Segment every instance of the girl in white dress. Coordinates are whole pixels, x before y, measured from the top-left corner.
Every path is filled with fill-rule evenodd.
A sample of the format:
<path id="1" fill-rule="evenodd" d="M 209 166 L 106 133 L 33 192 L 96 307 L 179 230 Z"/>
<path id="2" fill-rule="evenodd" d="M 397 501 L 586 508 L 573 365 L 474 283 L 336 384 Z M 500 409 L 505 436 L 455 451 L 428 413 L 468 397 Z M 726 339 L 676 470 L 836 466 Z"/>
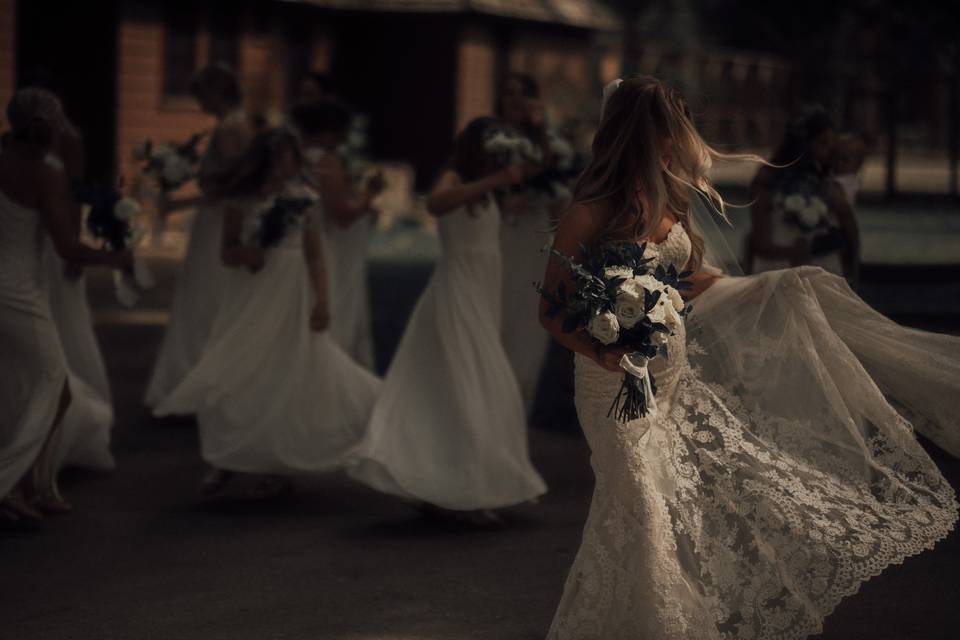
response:
<path id="1" fill-rule="evenodd" d="M 439 217 L 442 256 L 411 317 L 386 376 L 383 391 L 374 407 L 366 436 L 354 452 L 350 476 L 380 491 L 447 509 L 461 511 L 488 510 L 530 501 L 547 489 L 529 460 L 525 414 L 517 383 L 504 352 L 500 338 L 501 262 L 498 238 L 499 213 L 492 191 L 522 181 L 525 169 L 515 165 L 496 171 L 483 148 L 484 136 L 494 121 L 483 117 L 470 123 L 456 140 L 451 168 L 442 174 L 427 203 L 429 211 Z"/>
<path id="2" fill-rule="evenodd" d="M 760 272 L 802 265 L 820 266 L 830 272 L 850 278 L 854 275 L 859 234 L 851 206 L 841 185 L 829 173 L 836 145 L 836 133 L 831 119 L 821 109 L 813 108 L 798 115 L 790 123 L 784 138 L 771 160 L 772 166 L 761 166 L 751 184 L 752 197 L 750 246 L 751 258 L 750 272 Z"/>
<path id="3" fill-rule="evenodd" d="M 63 126 L 62 108 L 55 96 L 41 89 L 27 89 L 16 92 L 6 110 L 12 131 L 0 152 L 0 253 L 0 349 L 5 363 L 0 380 L 0 415 L 4 416 L 0 439 L 0 516 L 10 524 L 23 523 L 41 517 L 41 512 L 62 512 L 70 509 L 56 488 L 56 435 L 71 396 L 67 380 L 67 370 L 56 327 L 52 319 L 44 276 L 43 249 L 47 233 L 62 258 L 82 264 L 130 269 L 133 261 L 129 252 L 103 252 L 80 245 L 71 215 L 72 197 L 69 181 L 63 171 L 53 167 L 45 160 Z"/>
<path id="4" fill-rule="evenodd" d="M 235 472 L 269 474 L 256 489 L 258 495 L 268 495 L 285 486 L 279 475 L 321 472 L 339 466 L 345 452 L 359 441 L 380 386 L 379 379 L 353 361 L 328 335 L 329 311 L 320 207 L 313 205 L 290 221 L 275 245 L 265 249 L 258 241 L 263 213 L 279 196 L 299 198 L 314 193 L 299 181 L 302 169 L 299 141 L 289 130 L 281 129 L 261 133 L 253 142 L 230 193 L 235 197 L 226 207 L 222 247 L 223 262 L 229 267 L 209 344 L 196 365 L 156 409 L 157 415 L 197 413 L 203 458 L 217 470 L 204 481 L 204 492 L 213 493 Z"/>
<path id="5" fill-rule="evenodd" d="M 233 165 L 246 149 L 253 134 L 251 126 L 242 110 L 239 83 L 233 72 L 221 65 L 212 65 L 200 71 L 193 84 L 194 93 L 204 112 L 217 117 L 217 123 L 201 161 L 198 183 L 202 193 L 200 197 L 161 202 L 161 215 L 177 209 L 197 208 L 194 218 L 187 252 L 180 270 L 169 322 L 146 393 L 145 402 L 151 409 L 159 405 L 200 358 L 209 335 L 218 305 L 226 270 L 220 260 L 220 245 L 222 226 L 222 196 L 223 182 Z"/>
<path id="6" fill-rule="evenodd" d="M 583 248 L 615 241 L 648 241 L 655 264 L 693 270 L 694 322 L 716 286 L 737 289 L 709 304 L 710 322 L 693 331 L 682 327 L 667 339 L 668 357 L 649 362 L 657 381 L 656 412 L 622 424 L 608 414 L 621 386 L 623 350 L 601 348 L 584 334 L 562 332 L 562 315 L 550 319 L 544 302 L 541 320 L 559 342 L 576 353 L 576 412 L 590 444 L 596 486 L 582 541 L 549 634 L 549 639 L 800 639 L 821 631 L 824 617 L 868 578 L 941 540 L 954 526 L 958 515 L 954 492 L 916 441 L 908 423 L 888 403 L 861 364 L 826 322 L 804 280 L 810 272 L 836 279 L 815 268 L 788 269 L 746 278 L 722 278 L 704 260 L 704 240 L 691 218 L 691 198 L 705 196 L 722 208 L 722 202 L 706 178 L 711 160 L 724 157 L 701 140 L 682 96 L 654 78 L 640 77 L 612 86 L 593 145 L 593 157 L 575 189 L 575 203 L 560 220 L 554 247 L 579 262 Z M 571 281 L 565 266 L 552 259 L 544 280 L 548 291 Z"/>
<path id="7" fill-rule="evenodd" d="M 382 191 L 384 184 L 381 174 L 374 174 L 360 189 L 354 190 L 338 150 L 344 143 L 351 120 L 350 111 L 336 99 L 328 97 L 296 105 L 293 111 L 293 119 L 303 139 L 305 164 L 309 178 L 318 186 L 327 218 L 328 254 L 331 306 L 336 312 L 331 316 L 330 336 L 355 360 L 369 370 L 375 367 L 371 327 L 367 272 L 367 255 L 370 233 L 374 225 L 376 212 L 371 205 L 371 200 Z"/>
<path id="8" fill-rule="evenodd" d="M 531 198 L 522 194 L 507 194 L 503 199 L 505 219 L 499 231 L 503 261 L 503 344 L 520 385 L 526 413 L 530 416 L 550 341 L 549 335 L 543 331 L 536 318 L 539 299 L 533 284 L 540 281 L 547 259 L 542 249 L 550 240 L 550 230 L 558 209 L 567 205 L 566 200 L 551 200 L 544 197 Z M 507 124 L 534 141 L 545 155 L 549 154 L 548 137 L 539 103 L 539 87 L 533 78 L 525 74 L 514 73 L 508 75 L 503 83 L 499 100 L 499 114 Z"/>

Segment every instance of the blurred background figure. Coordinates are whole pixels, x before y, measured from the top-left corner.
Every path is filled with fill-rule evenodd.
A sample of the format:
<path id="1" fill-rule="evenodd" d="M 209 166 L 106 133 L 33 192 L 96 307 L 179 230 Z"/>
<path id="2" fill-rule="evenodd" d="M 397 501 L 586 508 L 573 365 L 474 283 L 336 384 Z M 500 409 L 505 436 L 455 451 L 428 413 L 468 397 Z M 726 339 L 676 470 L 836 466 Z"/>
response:
<path id="1" fill-rule="evenodd" d="M 237 159 L 245 152 L 253 133 L 253 128 L 243 109 L 241 88 L 234 72 L 223 65 L 211 65 L 198 72 L 191 85 L 194 96 L 204 112 L 217 119 L 202 158 L 197 183 L 201 195 L 179 199 L 168 199 L 161 195 L 160 211 L 163 216 L 178 209 L 196 208 L 185 258 L 182 264 L 165 336 L 146 391 L 145 402 L 150 407 L 156 407 L 183 378 L 198 360 L 206 343 L 217 309 L 225 269 L 220 260 L 220 245 L 222 230 L 223 185 Z"/>
<path id="2" fill-rule="evenodd" d="M 550 241 L 553 222 L 568 202 L 569 191 L 558 194 L 534 189 L 528 180 L 502 193 L 503 223 L 500 227 L 501 249 L 503 257 L 503 326 L 504 346 L 519 382 L 527 415 L 531 413 L 551 338 L 542 330 L 536 315 L 540 299 L 533 285 L 542 277 L 547 258 L 542 250 Z M 503 78 L 496 109 L 503 122 L 533 143 L 542 155 L 544 165 L 549 164 L 551 157 L 550 133 L 547 128 L 539 85 L 533 77 L 524 73 L 512 73 Z"/>
<path id="3" fill-rule="evenodd" d="M 111 469 L 114 463 L 110 448 L 111 432 L 114 417 L 109 381 L 99 343 L 94 332 L 93 319 L 88 299 L 87 283 L 82 264 L 63 260 L 49 238 L 45 245 L 44 259 L 51 314 L 56 325 L 69 373 L 72 399 L 63 420 L 56 458 L 57 467 L 72 465 L 101 470 Z M 72 187 L 69 213 L 75 236 L 79 240 L 83 232 L 84 216 L 79 196 L 86 180 L 86 153 L 84 136 L 65 113 L 63 127 L 54 147 L 45 159 L 54 169 L 62 171 Z M 43 88 L 56 95 L 58 82 L 47 69 L 34 69 L 24 77 L 24 87 Z"/>
<path id="4" fill-rule="evenodd" d="M 345 104 L 320 91 L 316 97 L 295 106 L 291 116 L 302 137 L 306 172 L 318 188 L 324 204 L 326 231 L 328 238 L 327 270 L 330 288 L 332 314 L 330 331 L 333 337 L 357 362 L 370 369 L 375 368 L 368 285 L 368 251 L 371 232 L 376 222 L 376 212 L 371 202 L 384 188 L 383 174 L 376 172 L 367 177 L 359 176 L 359 183 L 349 174 L 342 151 L 350 131 L 352 116 Z"/>
<path id="5" fill-rule="evenodd" d="M 99 265 L 125 269 L 132 265 L 131 253 L 94 250 L 80 243 L 70 181 L 62 165 L 50 162 L 49 155 L 58 148 L 58 139 L 66 124 L 60 101 L 47 90 L 30 88 L 17 91 L 6 108 L 10 131 L 0 152 L 0 223 L 4 230 L 0 242 L 0 350 L 4 355 L 4 374 L 0 380 L 0 412 L 4 417 L 4 435 L 0 449 L 0 515 L 8 524 L 27 525 L 40 519 L 44 513 L 64 513 L 72 507 L 59 493 L 57 481 L 57 457 L 63 419 L 71 401 L 68 371 L 56 325 L 52 319 L 43 261 L 48 236 L 62 259 L 85 265 Z"/>
<path id="6" fill-rule="evenodd" d="M 476 525 L 499 524 L 500 518 L 492 510 L 531 501 L 546 491 L 546 486 L 529 459 L 527 423 L 519 388 L 503 348 L 501 328 L 501 260 L 498 229 L 501 217 L 494 194 L 501 189 L 522 183 L 526 168 L 513 163 L 501 168 L 483 145 L 497 123 L 487 116 L 472 120 L 454 141 L 449 167 L 442 173 L 427 202 L 429 212 L 438 218 L 443 254 L 408 323 L 373 410 L 367 432 L 352 456 L 350 476 L 380 491 L 435 508 L 461 512 Z M 523 307 L 506 311 L 507 316 L 524 313 Z"/>
<path id="7" fill-rule="evenodd" d="M 760 167 L 751 185 L 752 204 L 751 208 L 750 269 L 757 272 L 807 264 L 820 266 L 833 273 L 852 278 L 859 237 L 855 219 L 845 191 L 833 178 L 831 167 L 836 151 L 836 131 L 832 120 L 821 107 L 811 107 L 792 119 L 778 148 L 770 159 L 772 166 Z"/>
<path id="8" fill-rule="evenodd" d="M 270 497 L 287 487 L 286 475 L 327 471 L 342 463 L 344 455 L 360 438 L 381 383 L 377 377 L 353 361 L 330 337 L 331 308 L 325 262 L 322 208 L 315 193 L 303 183 L 302 153 L 296 133 L 283 127 L 258 134 L 225 192 L 231 201 L 226 206 L 220 256 L 229 270 L 222 282 L 224 289 L 209 342 L 198 362 L 155 409 L 159 415 L 197 413 L 202 456 L 212 467 L 200 486 L 204 494 L 216 494 L 237 471 L 263 475 L 253 490 L 253 497 Z"/>

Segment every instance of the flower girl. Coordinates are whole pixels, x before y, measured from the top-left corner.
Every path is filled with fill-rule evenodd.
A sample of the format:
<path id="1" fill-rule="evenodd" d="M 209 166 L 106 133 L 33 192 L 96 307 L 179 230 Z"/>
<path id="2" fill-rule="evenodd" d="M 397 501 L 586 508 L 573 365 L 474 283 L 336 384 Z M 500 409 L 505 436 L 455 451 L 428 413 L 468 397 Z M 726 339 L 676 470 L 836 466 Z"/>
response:
<path id="1" fill-rule="evenodd" d="M 498 171 L 482 146 L 493 120 L 484 117 L 470 123 L 456 140 L 450 168 L 443 173 L 427 202 L 429 211 L 438 218 L 443 254 L 415 309 L 385 379 L 383 392 L 375 405 L 366 437 L 353 455 L 349 471 L 353 477 L 381 491 L 451 510 L 476 511 L 487 520 L 497 519 L 486 510 L 527 502 L 547 490 L 528 456 L 526 421 L 520 390 L 500 341 L 501 257 L 499 247 L 499 213 L 493 191 L 523 180 L 524 168 L 516 164 Z"/>
<path id="2" fill-rule="evenodd" d="M 315 193 L 300 182 L 301 152 L 295 133 L 277 128 L 256 137 L 228 193 L 234 198 L 225 208 L 222 259 L 232 269 L 221 293 L 223 302 L 214 321 L 212 337 L 200 361 L 157 409 L 159 415 L 197 412 L 203 458 L 216 469 L 205 480 L 202 489 L 208 494 L 218 490 L 234 472 L 282 475 L 324 471 L 339 464 L 344 453 L 358 442 L 381 382 L 349 358 L 326 333 L 329 321 L 321 213 Z M 268 475 L 257 487 L 258 495 L 267 495 L 284 486 L 282 478 Z"/>

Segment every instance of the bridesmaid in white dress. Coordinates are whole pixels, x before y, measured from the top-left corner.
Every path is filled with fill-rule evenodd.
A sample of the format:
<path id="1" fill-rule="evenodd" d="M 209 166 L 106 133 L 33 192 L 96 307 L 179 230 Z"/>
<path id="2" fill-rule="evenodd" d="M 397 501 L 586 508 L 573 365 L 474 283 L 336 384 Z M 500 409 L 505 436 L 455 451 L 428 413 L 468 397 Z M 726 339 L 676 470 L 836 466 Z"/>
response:
<path id="1" fill-rule="evenodd" d="M 55 324 L 52 320 L 44 275 L 43 252 L 47 233 L 62 258 L 82 264 L 131 269 L 133 259 L 129 252 L 108 253 L 80 245 L 71 211 L 73 200 L 69 182 L 63 171 L 53 167 L 46 159 L 65 123 L 58 98 L 40 88 L 17 91 L 6 110 L 12 131 L 0 152 L 0 251 L 0 349 L 4 359 L 4 371 L 0 379 L 0 412 L 4 417 L 0 441 L 0 517 L 10 524 L 26 523 L 41 517 L 42 512 L 65 512 L 71 507 L 60 495 L 56 483 L 56 435 L 71 397 L 65 360 Z"/>
<path id="2" fill-rule="evenodd" d="M 376 173 L 359 189 L 354 189 L 337 150 L 343 145 L 351 122 L 351 114 L 344 104 L 333 98 L 326 97 L 296 105 L 293 111 L 293 119 L 302 136 L 307 174 L 318 187 L 327 219 L 328 257 L 332 315 L 330 330 L 331 336 L 355 360 L 368 369 L 375 368 L 371 327 L 367 272 L 367 254 L 370 234 L 377 215 L 370 203 L 384 188 L 382 175 Z"/>
<path id="3" fill-rule="evenodd" d="M 64 417 L 57 455 L 57 466 L 73 465 L 102 470 L 113 469 L 114 462 L 110 447 L 111 432 L 114 417 L 110 390 L 106 369 L 93 326 L 93 320 L 87 297 L 87 282 L 81 265 L 62 260 L 49 240 L 46 244 L 45 259 L 51 313 L 57 327 L 68 368 L 72 401 Z M 85 176 L 85 147 L 79 131 L 68 121 L 55 154 L 48 155 L 47 159 L 54 167 L 64 170 L 71 185 L 79 185 Z M 78 238 L 81 232 L 82 214 L 80 206 L 76 203 L 72 208 L 72 219 Z"/>
<path id="4" fill-rule="evenodd" d="M 690 216 L 691 198 L 704 196 L 723 207 L 707 176 L 711 161 L 728 157 L 707 146 L 695 129 L 686 102 L 677 92 L 654 78 L 638 77 L 612 86 L 593 145 L 593 158 L 576 186 L 574 206 L 561 218 L 554 247 L 579 262 L 583 248 L 611 241 L 648 242 L 655 264 L 693 270 L 694 322 L 714 289 L 725 285 L 745 294 L 714 297 L 708 326 L 695 332 L 681 326 L 667 339 L 668 357 L 649 362 L 657 380 L 656 413 L 621 424 L 608 411 L 621 386 L 623 349 L 601 347 L 582 333 L 562 332 L 563 315 L 549 319 L 544 302 L 542 321 L 560 343 L 575 352 L 577 415 L 589 442 L 596 485 L 582 541 L 548 636 L 551 640 L 722 640 L 801 639 L 821 631 L 824 618 L 873 575 L 930 547 L 953 529 L 957 519 L 956 495 L 912 434 L 911 426 L 890 406 L 865 370 L 826 321 L 803 280 L 810 272 L 838 280 L 816 268 L 787 269 L 745 278 L 720 278 L 703 259 L 706 247 Z M 571 279 L 564 264 L 552 259 L 544 280 L 548 291 Z M 750 323 L 736 322 L 741 310 Z"/>
<path id="5" fill-rule="evenodd" d="M 67 364 L 71 395 L 71 401 L 58 432 L 55 465 L 58 469 L 66 465 L 74 465 L 101 470 L 111 469 L 115 465 L 110 450 L 110 433 L 113 422 L 113 412 L 106 370 L 93 327 L 92 317 L 87 299 L 86 282 L 82 264 L 62 260 L 51 240 L 47 239 L 44 244 L 44 267 L 51 314 L 56 326 Z M 82 136 L 67 118 L 55 149 L 44 159 L 55 171 L 64 172 L 71 186 L 77 185 L 83 178 L 85 153 Z M 79 239 L 82 214 L 80 207 L 73 199 L 71 210 L 71 224 Z"/>
<path id="6" fill-rule="evenodd" d="M 241 95 L 238 80 L 232 71 L 221 65 L 212 65 L 200 71 L 193 84 L 194 93 L 204 112 L 216 117 L 217 123 L 202 159 L 198 181 L 202 196 L 195 198 L 188 198 L 161 203 L 161 214 L 177 209 L 196 208 L 187 252 L 180 270 L 169 322 L 145 396 L 145 403 L 152 409 L 159 405 L 200 358 L 209 335 L 219 302 L 219 296 L 226 271 L 219 258 L 222 223 L 222 183 L 234 164 L 246 149 L 253 134 L 251 126 L 241 107 Z"/>
<path id="7" fill-rule="evenodd" d="M 751 185 L 752 196 L 750 245 L 751 259 L 750 271 L 759 272 L 803 265 L 817 265 L 832 273 L 850 278 L 854 276 L 859 234 L 853 212 L 843 187 L 828 174 L 836 143 L 836 133 L 831 119 L 821 109 L 813 109 L 800 114 L 791 121 L 783 140 L 771 160 L 771 164 L 784 168 L 760 167 Z M 824 205 L 822 213 L 813 210 L 807 215 L 790 210 L 786 206 L 790 195 L 802 192 L 809 201 L 817 200 Z"/>
<path id="8" fill-rule="evenodd" d="M 500 229 L 500 238 L 503 261 L 503 343 L 520 386 L 527 416 L 532 411 L 538 385 L 550 342 L 549 334 L 543 331 L 535 317 L 539 299 L 533 284 L 541 279 L 547 260 L 542 248 L 551 240 L 550 230 L 558 208 L 566 205 L 566 201 L 550 201 L 545 197 L 531 198 L 526 195 L 510 194 L 503 197 L 504 221 Z M 498 112 L 504 122 L 532 140 L 548 154 L 548 135 L 544 126 L 542 110 L 538 103 L 540 95 L 539 87 L 533 78 L 526 74 L 514 73 L 508 75 L 502 84 Z"/>
<path id="9" fill-rule="evenodd" d="M 314 205 L 290 224 L 277 247 L 263 248 L 257 240 L 262 208 L 280 195 L 313 194 L 300 180 L 302 168 L 299 141 L 290 130 L 280 129 L 261 133 L 253 142 L 230 193 L 234 198 L 226 207 L 221 258 L 229 268 L 209 344 L 197 364 L 155 410 L 158 415 L 197 413 L 203 458 L 215 468 L 201 486 L 207 495 L 219 490 L 234 472 L 268 474 L 254 490 L 262 498 L 285 487 L 284 475 L 326 471 L 341 464 L 344 453 L 359 441 L 381 383 L 375 376 L 354 362 L 332 339 L 328 331 L 329 308 L 320 207 Z"/>
<path id="10" fill-rule="evenodd" d="M 547 489 L 528 457 L 526 420 L 517 383 L 502 347 L 500 332 L 501 261 L 498 238 L 499 212 L 492 191 L 522 181 L 525 169 L 515 165 L 496 172 L 483 148 L 484 135 L 494 121 L 483 117 L 470 123 L 455 142 L 452 166 L 442 174 L 428 201 L 428 210 L 438 217 L 443 254 L 411 317 L 385 379 L 383 391 L 375 405 L 366 436 L 353 455 L 354 463 L 348 468 L 352 477 L 380 491 L 450 510 L 477 511 L 482 520 L 495 521 L 496 515 L 483 511 L 533 500 Z"/>

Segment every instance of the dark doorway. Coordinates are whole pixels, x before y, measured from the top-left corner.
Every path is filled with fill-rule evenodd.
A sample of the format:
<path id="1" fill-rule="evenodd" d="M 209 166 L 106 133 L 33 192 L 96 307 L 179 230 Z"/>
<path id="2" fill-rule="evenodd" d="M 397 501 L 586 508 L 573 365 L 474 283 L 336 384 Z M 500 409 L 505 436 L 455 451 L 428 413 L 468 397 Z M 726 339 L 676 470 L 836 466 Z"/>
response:
<path id="1" fill-rule="evenodd" d="M 370 116 L 372 150 L 377 159 L 409 161 L 416 169 L 418 189 L 428 188 L 449 156 L 455 123 L 456 46 L 458 30 L 456 17 L 446 16 L 395 14 L 365 14 L 356 16 L 343 16 L 338 20 L 335 31 L 337 37 L 333 65 L 333 78 L 336 88 L 349 103 Z"/>
<path id="2" fill-rule="evenodd" d="M 70 120 L 82 131 L 86 145 L 88 178 L 98 180 L 112 180 L 115 172 L 115 159 L 117 6 L 114 2 L 63 2 L 59 0 L 20 0 L 17 7 L 18 30 L 17 61 L 17 85 L 38 84 L 45 85 L 60 96 Z"/>

